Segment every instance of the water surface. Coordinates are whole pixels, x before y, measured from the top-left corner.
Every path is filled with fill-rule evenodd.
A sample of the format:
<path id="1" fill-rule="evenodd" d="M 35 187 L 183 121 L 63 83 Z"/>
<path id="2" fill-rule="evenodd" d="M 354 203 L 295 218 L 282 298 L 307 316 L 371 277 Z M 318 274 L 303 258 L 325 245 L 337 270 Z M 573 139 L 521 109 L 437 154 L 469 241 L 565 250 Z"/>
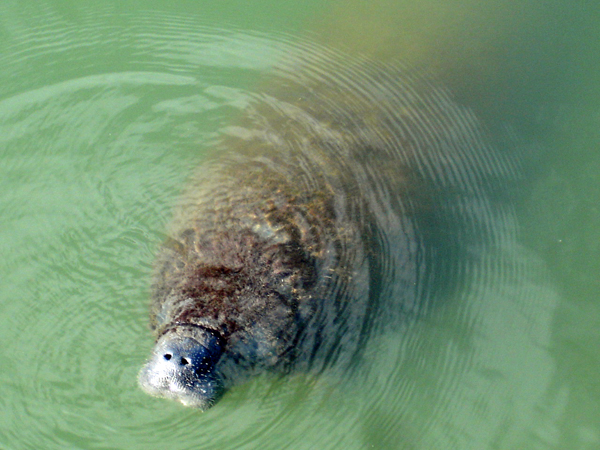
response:
<path id="1" fill-rule="evenodd" d="M 2 225 L 0 244 L 2 342 L 0 447 L 10 449 L 41 448 L 288 448 L 591 449 L 600 446 L 600 391 L 596 376 L 600 360 L 598 281 L 600 238 L 598 126 L 597 34 L 593 12 L 554 1 L 542 10 L 495 1 L 487 10 L 463 0 L 454 9 L 429 1 L 414 8 L 401 4 L 388 15 L 385 1 L 367 15 L 356 5 L 341 16 L 336 5 L 305 4 L 291 9 L 265 2 L 253 8 L 232 3 L 226 6 L 182 5 L 168 12 L 158 3 L 130 4 L 128 8 L 86 6 L 77 2 L 7 5 L 0 8 L 0 161 Z M 318 377 L 300 374 L 286 379 L 259 378 L 231 392 L 215 409 L 203 414 L 141 393 L 135 377 L 153 342 L 146 321 L 152 261 L 181 190 L 207 150 L 228 134 L 250 99 L 269 93 L 269 81 L 292 73 L 298 61 L 326 72 L 329 59 L 362 58 L 399 59 L 426 72 L 453 91 L 455 100 L 476 112 L 497 142 L 495 148 L 519 168 L 519 184 L 514 183 L 510 206 L 493 223 L 500 239 L 465 269 L 464 282 L 429 314 L 400 332 L 386 332 L 370 341 L 361 370 L 352 376 L 333 371 Z M 357 23 L 357 39 L 343 39 L 329 23 Z"/>

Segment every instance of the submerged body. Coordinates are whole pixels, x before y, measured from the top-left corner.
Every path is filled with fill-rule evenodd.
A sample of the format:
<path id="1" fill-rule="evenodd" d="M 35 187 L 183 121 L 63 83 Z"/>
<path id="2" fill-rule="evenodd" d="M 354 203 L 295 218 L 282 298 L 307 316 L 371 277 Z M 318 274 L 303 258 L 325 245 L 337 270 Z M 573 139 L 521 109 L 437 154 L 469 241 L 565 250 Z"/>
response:
<path id="1" fill-rule="evenodd" d="M 320 370 L 334 364 L 350 364 L 384 316 L 398 322 L 425 309 L 433 284 L 439 288 L 454 277 L 453 262 L 494 238 L 495 229 L 488 227 L 493 209 L 487 192 L 493 180 L 506 179 L 510 170 L 489 147 L 473 114 L 453 102 L 445 92 L 397 69 L 359 67 L 349 68 L 334 78 L 293 76 L 280 85 L 286 89 L 248 102 L 245 116 L 236 127 L 229 128 L 221 149 L 202 166 L 184 195 L 158 259 L 154 283 L 151 323 L 158 339 L 152 357 L 139 374 L 140 386 L 152 395 L 172 398 L 185 404 L 207 410 L 230 388 L 261 372 L 285 373 L 294 370 Z M 456 209 L 463 211 L 457 221 Z"/>

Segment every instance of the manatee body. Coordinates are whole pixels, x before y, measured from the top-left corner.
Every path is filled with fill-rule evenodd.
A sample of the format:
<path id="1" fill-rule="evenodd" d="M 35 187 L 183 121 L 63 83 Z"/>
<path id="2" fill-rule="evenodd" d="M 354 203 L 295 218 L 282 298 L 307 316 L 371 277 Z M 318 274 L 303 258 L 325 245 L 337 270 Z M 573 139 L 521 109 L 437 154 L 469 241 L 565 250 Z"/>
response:
<path id="1" fill-rule="evenodd" d="M 444 91 L 400 69 L 359 65 L 335 69 L 329 78 L 320 72 L 294 73 L 269 88 L 269 95 L 248 96 L 243 118 L 227 130 L 222 142 L 193 178 L 180 203 L 157 260 L 150 320 L 157 339 L 153 354 L 138 376 L 140 385 L 148 393 L 203 409 L 211 407 L 227 389 L 263 372 L 282 373 L 298 370 L 322 370 L 334 364 L 350 364 L 384 317 L 398 320 L 418 314 L 428 303 L 429 285 L 453 278 L 453 262 L 462 257 L 461 249 L 492 238 L 487 224 L 490 207 L 485 180 L 505 179 L 507 168 L 494 156 L 475 117 L 457 104 Z"/>

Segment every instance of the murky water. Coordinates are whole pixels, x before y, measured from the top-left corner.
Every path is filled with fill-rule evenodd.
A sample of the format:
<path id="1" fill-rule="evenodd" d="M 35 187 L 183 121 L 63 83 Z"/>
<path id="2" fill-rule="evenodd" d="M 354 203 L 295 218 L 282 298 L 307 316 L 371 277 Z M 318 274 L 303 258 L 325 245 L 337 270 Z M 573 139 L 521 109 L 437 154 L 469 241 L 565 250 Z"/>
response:
<path id="1" fill-rule="evenodd" d="M 567 8 L 560 2 L 539 12 L 498 3 L 483 11 L 465 1 L 462 15 L 439 5 L 439 16 L 398 4 L 393 12 L 406 11 L 396 32 L 386 15 L 365 14 L 358 30 L 383 29 L 412 43 L 406 47 L 389 38 L 341 39 L 327 23 L 343 23 L 334 6 L 307 4 L 291 11 L 265 3 L 244 14 L 243 8 L 190 6 L 167 12 L 157 3 L 126 9 L 27 3 L 0 7 L 0 119 L 1 291 L 0 448 L 196 448 L 591 449 L 600 447 L 600 389 L 596 380 L 600 363 L 599 302 L 600 237 L 598 123 L 597 33 L 590 10 Z M 377 327 L 355 372 L 335 370 L 282 378 L 260 377 L 231 391 L 215 408 L 203 414 L 144 394 L 136 385 L 136 375 L 153 342 L 147 323 L 150 275 L 155 251 L 163 239 L 179 194 L 205 154 L 237 130 L 239 118 L 253 101 L 286 106 L 288 99 L 280 92 L 301 65 L 314 76 L 342 77 L 330 63 L 354 61 L 365 58 L 388 60 L 392 53 L 455 92 L 455 101 L 477 112 L 491 149 L 480 152 L 481 166 L 469 165 L 465 172 L 440 172 L 438 188 L 453 175 L 457 185 L 484 189 L 482 210 L 449 208 L 456 223 L 471 224 L 469 217 L 481 218 L 487 238 L 464 250 L 469 258 L 446 272 L 458 280 L 450 289 L 435 289 L 427 313 L 399 328 Z M 356 73 L 343 85 L 362 88 L 369 83 L 364 74 Z M 362 15 L 359 6 L 348 11 L 348 24 Z M 471 41 L 463 28 L 445 25 L 472 24 Z M 558 42 L 551 25 L 565 32 Z M 485 53 L 485 65 L 472 62 Z M 513 53 L 499 51 L 504 43 Z"/>

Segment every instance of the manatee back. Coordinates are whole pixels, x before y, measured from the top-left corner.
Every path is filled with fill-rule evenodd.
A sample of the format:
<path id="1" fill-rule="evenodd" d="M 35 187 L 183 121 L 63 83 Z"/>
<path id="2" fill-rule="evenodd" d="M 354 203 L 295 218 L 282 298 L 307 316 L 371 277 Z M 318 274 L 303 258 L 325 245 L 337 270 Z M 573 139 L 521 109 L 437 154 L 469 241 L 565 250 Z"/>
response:
<path id="1" fill-rule="evenodd" d="M 400 323 L 425 311 L 432 300 L 448 295 L 461 283 L 464 268 L 488 248 L 497 245 L 511 224 L 506 221 L 511 207 L 499 195 L 516 176 L 516 167 L 491 145 L 489 135 L 471 112 L 455 103 L 447 92 L 407 69 L 361 62 L 354 64 L 332 61 L 329 74 L 300 68 L 275 75 L 262 92 L 248 96 L 240 118 L 225 130 L 221 141 L 193 176 L 175 214 L 170 233 L 172 238 L 159 258 L 154 295 L 153 322 L 158 329 L 185 310 L 187 290 L 199 267 L 211 267 L 237 274 L 235 284 L 252 279 L 253 301 L 229 301 L 227 295 L 210 305 L 211 313 L 236 323 L 264 323 L 252 330 L 253 342 L 271 341 L 273 367 L 297 365 L 313 367 L 354 358 L 374 329 L 385 323 Z M 231 277 L 219 282 L 233 284 Z"/>

